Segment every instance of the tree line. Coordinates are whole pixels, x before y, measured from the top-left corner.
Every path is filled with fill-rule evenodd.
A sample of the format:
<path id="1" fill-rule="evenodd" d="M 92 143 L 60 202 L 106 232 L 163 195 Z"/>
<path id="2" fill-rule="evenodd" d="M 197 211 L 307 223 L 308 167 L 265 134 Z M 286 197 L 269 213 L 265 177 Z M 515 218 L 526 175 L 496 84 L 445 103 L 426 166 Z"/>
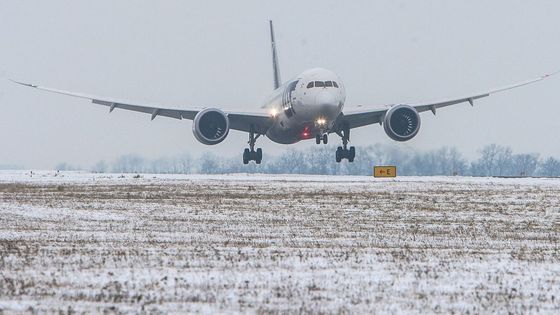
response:
<path id="1" fill-rule="evenodd" d="M 371 175 L 374 165 L 397 165 L 399 175 L 418 175 L 427 176 L 431 175 L 496 176 L 535 176 L 556 177 L 560 176 L 560 160 L 552 157 L 541 158 L 537 153 L 514 153 L 510 147 L 494 144 L 487 145 L 478 151 L 477 159 L 471 161 L 467 160 L 456 147 L 445 146 L 435 150 L 414 150 L 404 146 L 392 144 L 376 144 L 359 148 L 354 163 L 343 162 L 337 164 L 334 158 L 335 146 L 316 146 L 301 150 L 289 149 L 278 156 L 266 156 L 261 165 L 243 165 L 241 156 L 226 158 L 210 152 L 196 158 L 188 154 L 169 158 L 147 159 L 137 155 L 124 155 L 109 163 L 104 161 L 97 162 L 90 170 L 99 173 L 111 172 L 118 173 L 158 173 L 189 174 L 193 173 L 208 174 L 243 173 L 302 174 L 347 175 Z M 69 170 L 76 169 L 65 163 L 57 165 L 58 170 Z"/>

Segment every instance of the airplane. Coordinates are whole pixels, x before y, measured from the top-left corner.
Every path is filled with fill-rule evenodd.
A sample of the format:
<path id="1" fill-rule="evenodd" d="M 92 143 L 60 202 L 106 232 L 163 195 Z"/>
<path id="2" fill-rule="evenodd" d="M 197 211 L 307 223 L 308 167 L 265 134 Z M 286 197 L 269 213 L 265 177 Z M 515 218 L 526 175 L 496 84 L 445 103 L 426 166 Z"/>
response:
<path id="1" fill-rule="evenodd" d="M 18 84 L 46 91 L 87 99 L 96 104 L 109 107 L 109 112 L 119 109 L 141 112 L 151 115 L 151 121 L 158 116 L 173 118 L 192 120 L 192 131 L 197 140 L 206 145 L 215 145 L 224 141 L 231 129 L 248 133 L 249 137 L 248 145 L 243 154 L 243 163 L 248 164 L 251 160 L 260 165 L 263 157 L 262 148 L 255 149 L 256 140 L 261 136 L 265 136 L 274 142 L 281 144 L 293 144 L 303 140 L 314 139 L 317 144 L 327 144 L 329 134 L 335 134 L 341 138 L 342 146 L 337 146 L 335 158 L 338 163 L 345 159 L 353 163 L 356 154 L 354 146 L 348 146 L 352 129 L 374 124 L 382 125 L 386 134 L 395 141 L 407 141 L 415 137 L 420 129 L 421 121 L 419 113 L 430 111 L 435 115 L 438 108 L 469 102 L 472 107 L 476 100 L 501 92 L 543 80 L 560 72 L 552 73 L 512 85 L 466 96 L 429 102 L 391 104 L 378 108 L 363 107 L 346 111 L 344 109 L 346 94 L 342 79 L 333 72 L 322 68 L 309 69 L 282 84 L 280 73 L 277 49 L 272 21 L 269 22 L 272 57 L 273 82 L 274 90 L 259 112 L 245 112 L 227 111 L 212 107 L 183 109 L 165 108 L 141 104 L 137 102 L 132 102 L 60 90 L 12 80 Z"/>

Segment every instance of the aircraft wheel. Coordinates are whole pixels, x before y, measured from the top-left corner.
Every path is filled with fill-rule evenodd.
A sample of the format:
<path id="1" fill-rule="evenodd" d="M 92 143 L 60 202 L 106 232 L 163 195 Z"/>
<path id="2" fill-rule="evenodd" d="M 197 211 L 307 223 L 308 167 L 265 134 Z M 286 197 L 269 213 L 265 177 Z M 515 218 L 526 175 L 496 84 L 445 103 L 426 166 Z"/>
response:
<path id="1" fill-rule="evenodd" d="M 353 162 L 355 157 L 355 147 L 351 146 L 349 150 L 348 158 L 349 162 Z"/>
<path id="2" fill-rule="evenodd" d="M 255 157 L 256 164 L 261 164 L 263 154 L 262 153 L 262 149 L 260 148 L 259 147 L 256 151 L 256 159 Z"/>
<path id="3" fill-rule="evenodd" d="M 316 135 L 316 144 L 320 144 L 321 143 L 321 139 L 320 135 Z"/>
<path id="4" fill-rule="evenodd" d="M 323 135 L 323 139 L 321 140 L 323 140 L 323 144 L 327 144 L 328 142 L 328 136 L 326 133 Z"/>
<path id="5" fill-rule="evenodd" d="M 250 154 L 250 150 L 246 148 L 244 151 L 243 156 L 243 162 L 244 164 L 248 164 L 249 162 Z"/>
<path id="6" fill-rule="evenodd" d="M 342 158 L 342 147 L 338 147 L 336 151 L 336 162 L 339 163 L 341 162 Z"/>

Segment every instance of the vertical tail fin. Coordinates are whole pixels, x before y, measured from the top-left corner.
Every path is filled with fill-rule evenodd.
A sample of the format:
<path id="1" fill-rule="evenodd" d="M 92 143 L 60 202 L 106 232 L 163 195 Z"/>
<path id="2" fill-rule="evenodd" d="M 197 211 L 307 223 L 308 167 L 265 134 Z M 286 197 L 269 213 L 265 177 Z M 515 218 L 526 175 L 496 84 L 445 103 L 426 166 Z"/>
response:
<path id="1" fill-rule="evenodd" d="M 279 68 L 277 51 L 276 47 L 274 33 L 272 20 L 269 21 L 270 26 L 271 44 L 272 51 L 273 73 L 274 85 L 274 89 L 276 89 L 280 86 L 282 82 L 281 81 Z"/>

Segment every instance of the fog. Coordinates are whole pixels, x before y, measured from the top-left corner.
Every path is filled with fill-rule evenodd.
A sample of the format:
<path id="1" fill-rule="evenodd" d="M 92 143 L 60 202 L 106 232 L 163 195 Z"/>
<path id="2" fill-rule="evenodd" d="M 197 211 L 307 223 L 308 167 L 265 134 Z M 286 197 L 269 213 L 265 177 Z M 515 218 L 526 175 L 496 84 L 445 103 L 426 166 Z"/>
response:
<path id="1" fill-rule="evenodd" d="M 94 105 L 85 100 L 43 92 L 15 85 L 7 77 L 57 88 L 178 108 L 212 106 L 243 111 L 258 111 L 272 88 L 271 56 L 267 20 L 274 20 L 282 78 L 287 79 L 309 68 L 322 67 L 332 70 L 342 77 L 347 89 L 346 109 L 359 105 L 371 106 L 459 96 L 521 81 L 560 69 L 560 23 L 557 17 L 559 1 L 297 1 L 199 1 L 0 1 L 0 165 L 22 165 L 32 168 L 50 168 L 63 161 L 76 165 L 89 166 L 101 160 L 111 161 L 122 155 L 133 153 L 152 159 L 186 153 L 196 156 L 206 152 L 228 157 L 239 155 L 246 146 L 247 134 L 233 130 L 223 143 L 215 146 L 201 145 L 192 135 L 191 122 L 158 117 L 151 122 L 149 115 L 118 110 L 109 115 L 106 107 Z M 544 156 L 560 156 L 560 138 L 557 133 L 560 110 L 560 76 L 548 80 L 479 100 L 473 108 L 465 104 L 439 110 L 436 117 L 429 113 L 422 113 L 422 127 L 417 137 L 400 145 L 404 148 L 429 150 L 445 146 L 455 146 L 468 157 L 477 157 L 479 148 L 491 142 L 507 146 L 518 152 L 534 152 Z M 351 140 L 358 149 L 374 143 L 392 143 L 378 124 L 353 130 Z M 268 155 L 278 155 L 290 148 L 262 138 L 256 144 Z M 316 145 L 314 140 L 293 145 L 297 150 Z M 331 134 L 330 144 L 340 141 Z"/>

